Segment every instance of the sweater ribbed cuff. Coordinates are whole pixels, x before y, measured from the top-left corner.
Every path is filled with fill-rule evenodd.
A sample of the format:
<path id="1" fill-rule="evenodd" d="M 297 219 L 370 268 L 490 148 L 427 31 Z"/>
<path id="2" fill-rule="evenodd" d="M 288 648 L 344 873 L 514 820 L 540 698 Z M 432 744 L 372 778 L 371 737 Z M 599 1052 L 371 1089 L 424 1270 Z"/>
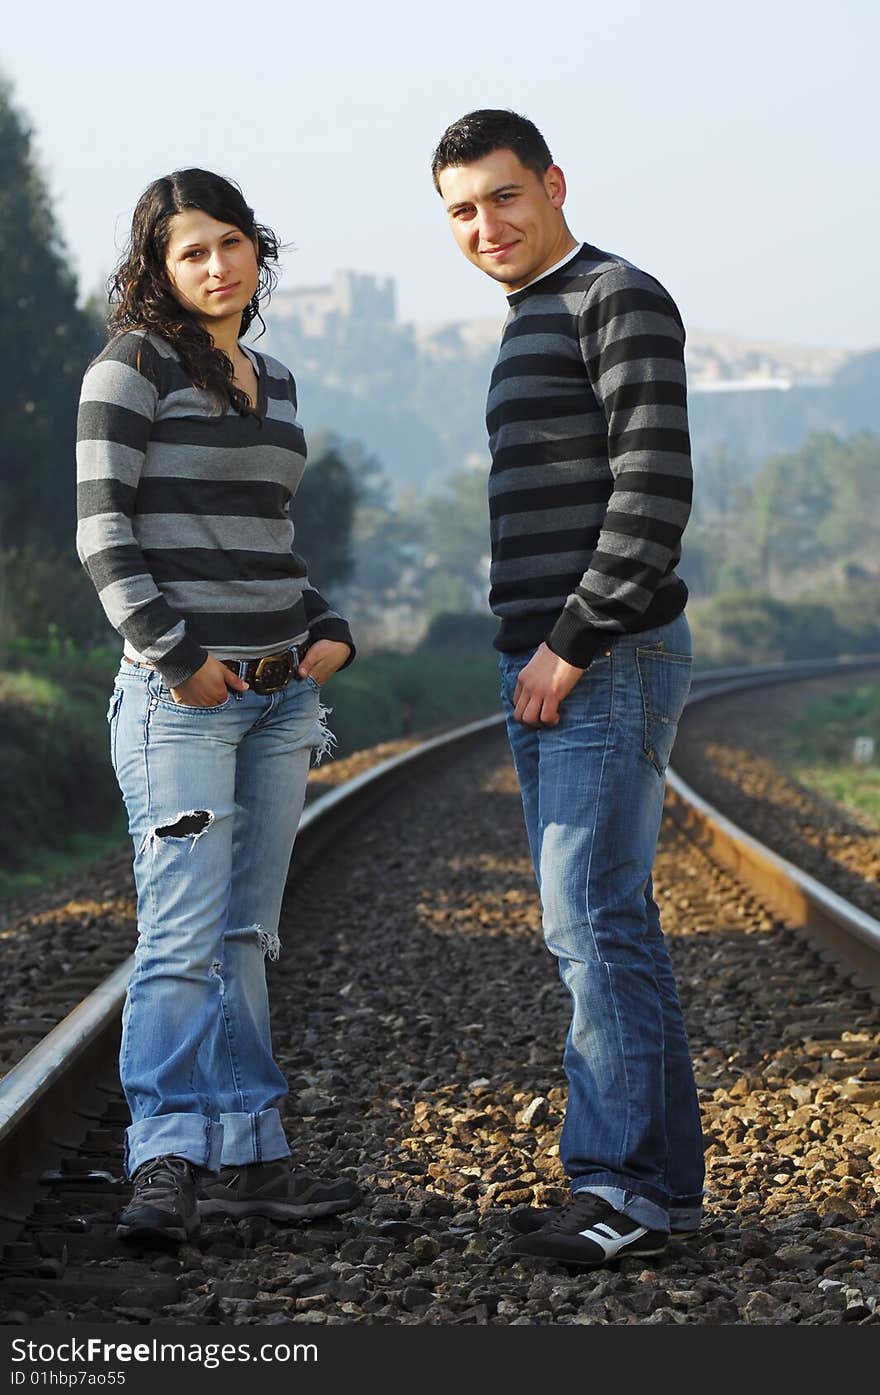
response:
<path id="1" fill-rule="evenodd" d="M 207 652 L 192 639 L 185 638 L 160 660 L 155 660 L 155 665 L 168 687 L 179 687 L 203 665 L 209 656 Z"/>
<path id="2" fill-rule="evenodd" d="M 610 646 L 611 638 L 607 633 L 585 626 L 569 610 L 563 610 L 546 641 L 548 648 L 573 666 L 584 669 L 588 668 L 598 653 Z"/>
<path id="3" fill-rule="evenodd" d="M 352 663 L 356 654 L 356 650 L 348 623 L 340 617 L 332 618 L 328 617 L 312 625 L 309 629 L 309 642 L 314 643 L 319 640 L 325 639 L 347 644 L 350 649 L 349 656 L 341 667 L 340 672 Z"/>

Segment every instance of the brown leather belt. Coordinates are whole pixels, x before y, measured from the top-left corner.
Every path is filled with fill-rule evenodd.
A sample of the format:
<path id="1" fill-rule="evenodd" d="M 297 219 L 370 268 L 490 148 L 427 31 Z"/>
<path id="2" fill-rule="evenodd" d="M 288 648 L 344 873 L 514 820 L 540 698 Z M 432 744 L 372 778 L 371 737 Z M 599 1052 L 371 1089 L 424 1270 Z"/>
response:
<path id="1" fill-rule="evenodd" d="M 229 670 L 244 679 L 252 690 L 259 694 L 270 694 L 284 689 L 297 674 L 298 665 L 305 653 L 306 646 L 293 646 L 287 650 L 246 661 L 228 659 L 218 660 Z M 155 669 L 155 665 L 143 663 L 122 655 L 126 662 L 138 667 Z"/>
<path id="2" fill-rule="evenodd" d="M 248 661 L 219 660 L 225 667 L 245 680 L 254 691 L 260 694 L 269 694 L 284 689 L 297 674 L 297 667 L 305 650 L 295 646 L 287 650 Z"/>

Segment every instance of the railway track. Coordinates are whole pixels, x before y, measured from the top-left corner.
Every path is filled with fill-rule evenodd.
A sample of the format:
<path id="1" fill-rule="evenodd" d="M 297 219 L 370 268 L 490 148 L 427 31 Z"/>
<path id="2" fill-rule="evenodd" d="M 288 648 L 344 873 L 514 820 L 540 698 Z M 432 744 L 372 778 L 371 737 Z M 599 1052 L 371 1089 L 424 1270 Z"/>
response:
<path id="1" fill-rule="evenodd" d="M 499 1282 L 504 1216 L 512 1204 L 560 1199 L 562 1180 L 553 1151 L 562 1098 L 557 1082 L 565 1006 L 542 948 L 503 739 L 494 718 L 432 741 L 334 790 L 307 810 L 294 859 L 294 900 L 322 918 L 320 942 L 282 962 L 272 991 L 277 1025 L 279 994 L 293 1004 L 286 1058 L 295 1135 L 317 1164 L 361 1176 L 372 1200 L 328 1229 L 287 1231 L 253 1222 L 212 1228 L 182 1257 L 121 1257 L 111 1221 L 126 1189 L 120 1177 L 120 1142 L 126 1116 L 115 1078 L 115 1033 L 129 964 L 122 966 L 9 1074 L 0 1087 L 0 1144 L 4 1186 L 0 1291 L 21 1321 L 33 1315 L 260 1322 L 279 1314 L 302 1321 L 760 1321 L 785 1308 L 771 1292 L 755 1302 L 692 1282 L 700 1262 L 672 1288 L 645 1279 L 626 1303 L 614 1285 L 632 1283 L 630 1260 L 605 1294 L 590 1296 L 597 1315 L 578 1316 L 584 1281 L 554 1303 L 529 1263 Z M 670 810 L 658 863 L 658 884 L 689 1021 L 712 999 L 712 1019 L 696 1029 L 695 1053 L 708 1122 L 710 1173 L 719 1192 L 702 1251 L 731 1243 L 757 1264 L 768 1258 L 755 1213 L 792 1232 L 782 1273 L 791 1274 L 797 1250 L 816 1255 L 811 1310 L 778 1320 L 873 1320 L 870 1204 L 873 1129 L 880 1104 L 873 986 L 880 980 L 876 921 L 851 915 L 792 876 L 719 821 L 674 775 L 670 777 Z M 791 670 L 719 674 L 695 684 L 695 699 L 751 681 L 791 681 Z M 782 963 L 803 954 L 792 931 L 826 935 L 830 919 L 836 939 L 807 972 Z M 843 1135 L 859 1144 L 831 1147 L 817 1132 L 827 1100 L 840 1101 Z M 493 1034 L 492 1014 L 516 1021 L 524 1000 L 530 1008 L 514 1037 Z M 819 1141 L 843 1172 L 827 1197 Z M 472 771 L 480 771 L 479 813 L 463 814 Z M 774 993 L 789 995 L 777 1042 L 772 1037 Z M 836 977 L 829 960 L 859 954 L 846 974 Z M 361 949 L 352 924 L 376 938 L 375 954 Z M 809 1175 L 832 1209 L 810 1207 Z M 793 1074 L 779 1117 L 780 1071 Z M 412 858 L 401 847 L 399 828 L 413 829 Z M 758 965 L 763 978 L 751 995 L 743 992 Z M 254 1254 L 271 1254 L 254 1279 Z M 815 1252 L 801 1242 L 804 1233 L 818 1237 Z M 843 1264 L 851 1283 L 827 1273 Z M 426 812 L 446 821 L 425 829 Z M 247 1278 L 215 1277 L 243 1267 Z M 389 967 L 379 973 L 384 937 Z M 349 842 L 362 849 L 353 869 Z M 824 669 L 800 665 L 798 678 Z M 419 796 L 407 781 L 418 772 Z"/>

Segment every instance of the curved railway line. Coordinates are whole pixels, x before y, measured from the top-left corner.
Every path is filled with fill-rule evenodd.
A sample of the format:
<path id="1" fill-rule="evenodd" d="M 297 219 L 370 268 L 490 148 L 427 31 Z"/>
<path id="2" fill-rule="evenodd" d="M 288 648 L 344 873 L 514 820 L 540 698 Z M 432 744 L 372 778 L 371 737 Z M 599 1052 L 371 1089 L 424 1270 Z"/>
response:
<path id="1" fill-rule="evenodd" d="M 563 1099 L 560 1063 L 567 1004 L 543 945 L 513 779 L 498 718 L 490 717 L 387 760 L 309 805 L 299 834 L 282 926 L 288 954 L 271 967 L 274 1031 L 292 1088 L 286 1116 L 303 1161 L 323 1171 L 346 1171 L 364 1182 L 365 1200 L 355 1212 L 327 1224 L 286 1228 L 254 1221 L 209 1226 L 177 1255 L 119 1251 L 112 1224 L 123 1195 L 121 1137 L 127 1115 L 114 1075 L 119 1013 L 131 962 L 125 961 L 0 1082 L 1 1286 L 3 1308 L 19 1322 L 61 1316 L 93 1321 L 479 1323 L 880 1321 L 878 1240 L 880 924 L 735 829 L 672 772 L 656 882 L 697 1063 L 709 1167 L 706 1225 L 697 1240 L 672 1248 L 652 1270 L 634 1258 L 586 1277 L 505 1255 L 506 1216 L 517 1204 L 553 1204 L 565 1196 L 555 1146 Z M 718 672 L 695 679 L 692 703 L 740 688 L 868 667 L 863 661 Z M 113 964 L 124 918 L 116 906 L 113 934 L 47 994 L 63 996 Z"/>

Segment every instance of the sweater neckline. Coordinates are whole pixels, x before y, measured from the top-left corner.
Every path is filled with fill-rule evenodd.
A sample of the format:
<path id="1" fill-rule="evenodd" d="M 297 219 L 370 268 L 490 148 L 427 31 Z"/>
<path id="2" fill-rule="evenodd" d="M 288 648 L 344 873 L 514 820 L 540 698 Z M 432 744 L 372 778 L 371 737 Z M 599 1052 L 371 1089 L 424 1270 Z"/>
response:
<path id="1" fill-rule="evenodd" d="M 588 243 L 582 241 L 576 250 L 566 259 L 554 269 L 534 280 L 527 285 L 507 296 L 508 304 L 513 308 L 531 295 L 537 295 L 556 290 L 570 275 L 584 254 L 598 254 L 598 250 Z"/>
<path id="2" fill-rule="evenodd" d="M 251 362 L 257 376 L 257 401 L 254 409 L 261 421 L 265 419 L 267 408 L 267 390 L 265 366 L 258 351 L 239 342 L 239 345 Z"/>

